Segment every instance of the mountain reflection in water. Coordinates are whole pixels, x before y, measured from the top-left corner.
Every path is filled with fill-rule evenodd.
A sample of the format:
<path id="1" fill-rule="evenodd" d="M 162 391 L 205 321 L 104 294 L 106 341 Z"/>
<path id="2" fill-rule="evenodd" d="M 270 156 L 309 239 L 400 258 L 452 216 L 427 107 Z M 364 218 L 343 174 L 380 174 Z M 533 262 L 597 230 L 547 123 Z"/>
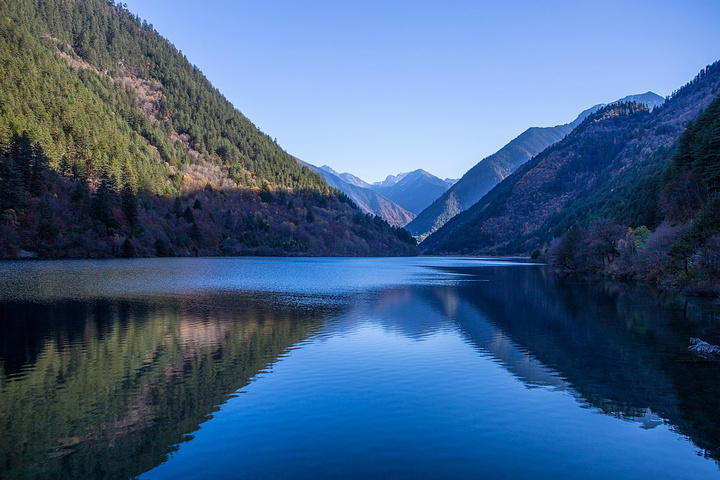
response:
<path id="1" fill-rule="evenodd" d="M 0 378 L 0 478 L 130 478 L 148 472 L 148 478 L 173 477 L 175 457 L 165 464 L 170 455 L 192 445 L 195 433 L 221 410 L 243 408 L 240 396 L 252 382 L 285 381 L 274 368 L 337 339 L 367 336 L 345 361 L 316 355 L 304 363 L 303 375 L 318 377 L 306 397 L 328 403 L 315 406 L 317 425 L 347 425 L 335 417 L 339 394 L 368 379 L 353 376 L 354 369 L 381 357 L 389 359 L 367 375 L 386 390 L 367 397 L 368 412 L 356 412 L 357 429 L 337 433 L 349 453 L 361 441 L 366 471 L 357 470 L 357 475 L 406 472 L 411 477 L 418 467 L 403 463 L 403 449 L 380 453 L 372 449 L 372 441 L 382 445 L 384 439 L 362 437 L 363 414 L 374 414 L 371 405 L 390 405 L 418 391 L 461 395 L 473 378 L 454 379 L 453 364 L 467 357 L 452 358 L 452 338 L 457 338 L 478 356 L 499 366 L 528 388 L 567 392 L 580 406 L 651 429 L 663 425 L 691 440 L 706 457 L 720 459 L 720 370 L 716 363 L 695 361 L 687 352 L 688 339 L 695 336 L 720 344 L 719 313 L 714 305 L 615 283 L 571 281 L 550 275 L 543 267 L 501 265 L 468 260 L 401 259 L 317 260 L 269 259 L 254 263 L 230 258 L 226 268 L 214 262 L 203 276 L 201 259 L 183 263 L 190 278 L 179 288 L 170 273 L 154 264 L 106 262 L 102 268 L 120 270 L 108 290 L 93 272 L 98 264 L 70 264 L 79 274 L 68 280 L 81 295 L 47 285 L 60 279 L 62 269 L 47 263 L 7 269 L 14 274 L 0 281 L 0 359 L 3 368 Z M 465 477 L 477 472 L 480 465 L 450 466 L 440 447 L 438 457 L 417 462 L 431 478 L 441 472 Z M 403 429 L 393 424 L 391 437 L 407 443 L 429 446 L 461 441 L 460 428 L 424 438 L 403 437 Z M 304 446 L 296 461 L 318 474 L 338 474 L 351 466 L 325 458 L 323 468 Z M 249 476 L 309 476 L 310 471 L 283 471 L 280 451 L 275 451 L 261 469 L 246 471 Z M 457 455 L 463 459 L 476 457 L 488 473 L 504 471 L 479 453 L 488 446 L 467 443 Z M 426 365 L 428 374 L 443 368 L 448 382 L 422 386 L 422 371 L 404 371 L 402 365 Z M 433 405 L 403 407 L 409 422 L 421 423 L 432 416 Z M 302 377 L 273 388 L 309 388 Z M 392 342 L 393 337 L 425 348 L 421 354 Z M 223 271 L 247 274 L 247 280 L 222 280 Z M 311 424 L 295 418 L 274 420 L 306 428 Z M 217 450 L 242 451 L 239 445 L 217 443 Z M 255 269 L 293 277 L 281 281 Z M 476 407 L 469 404 L 457 407 L 461 416 Z M 121 286 L 133 277 L 126 292 Z M 554 460 L 562 470 L 563 457 Z"/>

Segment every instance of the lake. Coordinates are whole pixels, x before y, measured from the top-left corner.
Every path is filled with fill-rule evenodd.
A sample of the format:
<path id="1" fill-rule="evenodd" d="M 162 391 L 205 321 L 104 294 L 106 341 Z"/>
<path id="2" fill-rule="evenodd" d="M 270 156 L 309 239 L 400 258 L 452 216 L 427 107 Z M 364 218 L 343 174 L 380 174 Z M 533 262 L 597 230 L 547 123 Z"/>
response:
<path id="1" fill-rule="evenodd" d="M 0 262 L 0 478 L 352 478 L 663 479 L 720 478 L 720 363 L 694 358 L 687 350 L 692 336 L 720 345 L 720 307 L 714 303 L 625 284 L 557 277 L 542 266 L 482 259 L 421 257 L 340 259 L 226 258 L 35 261 Z"/>

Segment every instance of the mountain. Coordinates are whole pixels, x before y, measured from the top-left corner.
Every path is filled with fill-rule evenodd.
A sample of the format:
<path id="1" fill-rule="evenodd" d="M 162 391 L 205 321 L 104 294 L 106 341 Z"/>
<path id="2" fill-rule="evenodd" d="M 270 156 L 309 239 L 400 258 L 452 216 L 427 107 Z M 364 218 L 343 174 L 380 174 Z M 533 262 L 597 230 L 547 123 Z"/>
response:
<path id="1" fill-rule="evenodd" d="M 411 172 L 388 176 L 385 181 L 373 184 L 370 188 L 409 211 L 417 214 L 422 211 L 447 190 L 449 186 L 447 182 L 421 169 L 419 169 Z"/>
<path id="2" fill-rule="evenodd" d="M 695 276 L 698 283 L 702 271 L 706 282 L 720 274 L 710 260 L 720 252 L 720 220 L 716 212 L 720 210 L 715 192 L 719 189 L 718 159 L 720 155 L 720 104 L 715 99 L 720 91 L 720 61 L 702 70 L 694 80 L 679 90 L 666 102 L 652 110 L 635 103 L 614 104 L 603 108 L 588 117 L 566 138 L 543 151 L 495 187 L 482 200 L 450 221 L 421 244 L 422 251 L 436 253 L 452 252 L 514 254 L 543 250 L 552 244 L 549 254 L 559 265 L 572 270 L 601 271 L 611 274 L 644 271 L 643 276 Z"/>
<path id="3" fill-rule="evenodd" d="M 296 158 L 297 161 L 323 176 L 328 185 L 341 191 L 346 195 L 361 209 L 365 212 L 371 214 L 381 217 L 391 225 L 401 227 L 410 222 L 416 215 L 406 210 L 400 206 L 369 188 L 361 186 L 368 184 L 352 174 L 346 173 L 340 174 L 326 165 L 321 167 L 316 167 Z"/>
<path id="4" fill-rule="evenodd" d="M 318 169 L 328 173 L 329 173 L 341 179 L 345 183 L 359 187 L 366 188 L 370 188 L 371 185 L 358 177 L 350 173 L 339 173 L 327 165 L 323 165 Z"/>
<path id="5" fill-rule="evenodd" d="M 497 184 L 530 159 L 554 143 L 561 140 L 590 115 L 606 105 L 598 104 L 580 113 L 576 119 L 570 123 L 553 127 L 531 127 L 510 142 L 493 155 L 487 157 L 472 168 L 448 190 L 417 216 L 406 228 L 415 236 L 422 240 L 442 226 L 457 214 L 471 207 L 493 188 Z M 630 100 L 641 101 L 652 108 L 661 104 L 666 100 L 650 91 L 644 94 L 630 96 L 619 101 Z"/>
<path id="6" fill-rule="evenodd" d="M 384 181 L 378 182 L 374 182 L 371 186 L 378 187 L 391 187 L 398 183 L 404 176 L 409 173 L 400 173 L 396 175 L 388 175 Z"/>
<path id="7" fill-rule="evenodd" d="M 29 131 L 48 154 L 54 168 L 64 158 L 82 174 L 98 178 L 103 173 L 115 176 L 119 184 L 128 182 L 135 187 L 158 193 L 181 193 L 184 171 L 192 172 L 206 164 L 223 166 L 230 180 L 240 186 L 261 187 L 264 183 L 296 189 L 327 189 L 321 178 L 300 166 L 267 135 L 260 131 L 213 87 L 206 77 L 152 27 L 121 6 L 98 0 L 81 1 L 53 0 L 39 2 L 28 0 L 0 0 L 4 37 L 1 54 L 8 69 L 2 76 L 2 103 L 7 106 L 0 118 L 0 129 L 8 141 L 12 132 Z"/>
<path id="8" fill-rule="evenodd" d="M 623 98 L 612 103 L 631 103 L 633 102 L 645 105 L 651 110 L 662 105 L 666 99 L 654 93 L 655 92 L 648 91 L 647 93 L 641 94 L 630 95 Z"/>
<path id="9" fill-rule="evenodd" d="M 285 255 L 380 255 L 412 253 L 405 233 L 378 219 L 370 219 L 314 172 L 300 165 L 229 102 L 188 59 L 151 26 L 121 5 L 103 0 L 0 0 L 0 177 L 0 255 L 91 256 L 262 254 Z"/>
<path id="10" fill-rule="evenodd" d="M 405 226 L 421 211 L 456 182 L 457 180 L 447 179 L 443 180 L 421 169 L 395 175 L 388 175 L 385 180 L 371 184 L 349 173 L 340 173 L 326 165 L 318 167 L 302 163 L 323 176 L 329 185 L 340 190 L 350 197 L 364 211 L 380 216 L 391 224 L 398 226 Z"/>

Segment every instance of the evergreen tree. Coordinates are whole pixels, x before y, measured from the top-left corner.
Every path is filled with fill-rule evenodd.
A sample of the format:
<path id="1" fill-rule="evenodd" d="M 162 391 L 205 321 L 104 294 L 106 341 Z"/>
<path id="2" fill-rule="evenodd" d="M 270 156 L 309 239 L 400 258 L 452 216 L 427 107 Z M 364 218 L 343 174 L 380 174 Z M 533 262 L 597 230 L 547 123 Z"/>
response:
<path id="1" fill-rule="evenodd" d="M 190 238 L 196 245 L 200 243 L 202 239 L 202 234 L 199 228 L 196 223 L 193 223 L 193 224 L 189 232 L 189 236 Z"/>
<path id="2" fill-rule="evenodd" d="M 48 159 L 39 143 L 35 143 L 32 149 L 32 164 L 30 178 L 28 185 L 28 189 L 31 195 L 40 197 L 46 184 L 47 177 L 49 170 L 49 159 Z"/>
<path id="3" fill-rule="evenodd" d="M 179 197 L 176 197 L 173 203 L 173 205 L 172 210 L 176 217 L 178 218 L 182 216 L 183 214 L 182 203 Z"/>
<path id="4" fill-rule="evenodd" d="M 27 197 L 27 193 L 22 176 L 12 156 L 0 156 L 0 207 L 3 211 L 9 209 L 13 209 L 19 212 L 25 205 Z"/>
<path id="5" fill-rule="evenodd" d="M 137 251 L 135 247 L 130 238 L 126 238 L 123 243 L 121 249 L 121 256 L 128 258 L 137 257 Z"/>
<path id="6" fill-rule="evenodd" d="M 121 199 L 123 212 L 127 220 L 131 230 L 137 230 L 139 226 L 138 203 L 137 197 L 129 183 L 125 183 L 121 191 Z"/>
<path id="7" fill-rule="evenodd" d="M 101 181 L 93 196 L 92 207 L 94 218 L 101 222 L 108 228 L 119 228 L 120 224 L 114 216 L 112 210 L 114 205 L 116 192 L 114 179 L 104 173 Z"/>
<path id="8" fill-rule="evenodd" d="M 191 208 L 188 206 L 183 213 L 183 218 L 189 223 L 195 223 L 195 217 Z"/>
<path id="9" fill-rule="evenodd" d="M 172 256 L 171 251 L 166 242 L 161 239 L 157 239 L 154 244 L 155 249 L 157 257 L 167 257 Z"/>
<path id="10" fill-rule="evenodd" d="M 33 151 L 30 139 L 26 131 L 21 134 L 22 135 L 13 134 L 10 144 L 10 156 L 13 160 L 22 180 L 23 185 L 26 189 L 29 187 L 32 175 Z"/>

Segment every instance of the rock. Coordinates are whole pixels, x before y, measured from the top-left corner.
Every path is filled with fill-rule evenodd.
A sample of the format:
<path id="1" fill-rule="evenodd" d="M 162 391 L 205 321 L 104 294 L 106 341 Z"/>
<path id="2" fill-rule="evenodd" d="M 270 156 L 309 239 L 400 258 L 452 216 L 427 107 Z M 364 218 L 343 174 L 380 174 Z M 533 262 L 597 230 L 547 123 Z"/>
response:
<path id="1" fill-rule="evenodd" d="M 691 338 L 690 343 L 689 350 L 697 356 L 708 359 L 720 359 L 720 347 L 708 343 L 698 338 Z"/>

